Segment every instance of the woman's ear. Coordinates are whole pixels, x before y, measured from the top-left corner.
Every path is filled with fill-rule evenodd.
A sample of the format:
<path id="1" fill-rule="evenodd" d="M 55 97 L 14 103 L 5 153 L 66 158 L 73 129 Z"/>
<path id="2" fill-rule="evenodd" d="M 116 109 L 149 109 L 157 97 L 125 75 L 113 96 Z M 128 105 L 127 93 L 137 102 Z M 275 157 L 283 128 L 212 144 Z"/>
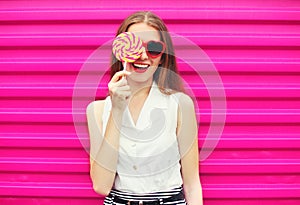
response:
<path id="1" fill-rule="evenodd" d="M 161 66 L 163 61 L 163 55 L 160 59 L 158 67 L 159 66 Z"/>
<path id="2" fill-rule="evenodd" d="M 165 61 L 166 57 L 166 53 L 163 53 L 160 58 L 159 64 L 160 66 L 164 63 L 162 62 Z"/>

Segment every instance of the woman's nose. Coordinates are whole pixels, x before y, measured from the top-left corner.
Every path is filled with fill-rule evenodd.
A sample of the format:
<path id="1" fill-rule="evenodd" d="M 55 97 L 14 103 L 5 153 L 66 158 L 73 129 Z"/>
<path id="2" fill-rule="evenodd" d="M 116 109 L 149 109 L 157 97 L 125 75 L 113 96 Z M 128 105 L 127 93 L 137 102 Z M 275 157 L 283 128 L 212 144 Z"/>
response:
<path id="1" fill-rule="evenodd" d="M 145 47 L 143 47 L 143 51 L 141 56 L 140 59 L 143 60 L 147 60 L 148 58 L 148 57 Z"/>

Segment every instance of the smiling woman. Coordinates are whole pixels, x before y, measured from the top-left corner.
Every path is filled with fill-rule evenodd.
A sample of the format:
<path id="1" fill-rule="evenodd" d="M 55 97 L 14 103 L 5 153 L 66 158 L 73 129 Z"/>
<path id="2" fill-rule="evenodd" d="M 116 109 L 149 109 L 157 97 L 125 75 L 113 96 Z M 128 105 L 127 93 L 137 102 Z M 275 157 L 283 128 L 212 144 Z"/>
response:
<path id="1" fill-rule="evenodd" d="M 87 115 L 90 138 L 90 173 L 94 189 L 97 193 L 107 195 L 103 204 L 179 204 L 202 205 L 202 191 L 199 177 L 198 162 L 198 143 L 197 139 L 198 133 L 193 101 L 185 94 L 181 80 L 178 74 L 176 61 L 172 41 L 164 22 L 157 16 L 150 12 L 136 12 L 124 20 L 116 35 L 126 32 L 132 33 L 140 38 L 144 42 L 141 56 L 135 61 L 127 64 L 126 71 L 123 71 L 123 62 L 119 61 L 112 54 L 111 79 L 108 85 L 110 95 L 104 100 L 91 102 L 87 108 Z M 95 134 L 100 132 L 102 136 Z"/>

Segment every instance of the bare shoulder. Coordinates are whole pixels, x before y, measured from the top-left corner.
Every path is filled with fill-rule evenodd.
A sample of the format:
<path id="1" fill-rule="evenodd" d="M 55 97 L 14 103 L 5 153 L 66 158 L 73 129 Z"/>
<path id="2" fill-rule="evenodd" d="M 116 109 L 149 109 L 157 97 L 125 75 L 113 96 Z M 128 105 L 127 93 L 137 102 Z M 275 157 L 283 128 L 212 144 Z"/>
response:
<path id="1" fill-rule="evenodd" d="M 179 93 L 178 96 L 178 101 L 177 120 L 177 128 L 176 132 L 178 136 L 181 136 L 179 139 L 183 139 L 187 140 L 188 136 L 189 137 L 195 136 L 190 132 L 195 131 L 196 133 L 195 129 L 197 129 L 196 116 L 195 108 L 193 99 L 188 95 L 183 93 Z M 180 135 L 181 134 L 179 133 L 187 135 L 184 137 Z"/>
<path id="2" fill-rule="evenodd" d="M 102 114 L 103 112 L 103 111 L 105 100 L 99 100 L 91 102 L 90 102 L 87 107 L 86 109 L 86 113 L 87 115 L 96 114 L 97 116 Z"/>
<path id="3" fill-rule="evenodd" d="M 176 94 L 178 99 L 177 98 L 178 104 L 178 122 L 180 123 L 181 119 L 182 121 L 183 115 L 188 116 L 190 117 L 195 115 L 195 108 L 193 99 L 188 95 L 184 93 L 180 92 Z"/>
<path id="4" fill-rule="evenodd" d="M 177 94 L 178 98 L 178 102 L 180 107 L 184 106 L 186 108 L 192 108 L 194 107 L 194 103 L 191 97 L 188 95 L 184 93 L 181 92 Z"/>

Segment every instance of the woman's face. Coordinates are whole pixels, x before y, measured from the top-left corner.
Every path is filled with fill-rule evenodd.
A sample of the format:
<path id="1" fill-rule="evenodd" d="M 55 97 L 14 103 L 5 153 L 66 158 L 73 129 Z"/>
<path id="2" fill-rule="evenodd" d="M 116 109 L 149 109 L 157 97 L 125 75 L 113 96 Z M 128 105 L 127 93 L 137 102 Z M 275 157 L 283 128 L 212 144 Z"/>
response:
<path id="1" fill-rule="evenodd" d="M 136 82 L 141 82 L 152 81 L 154 72 L 155 72 L 161 60 L 161 56 L 160 56 L 156 58 L 152 58 L 152 57 L 148 55 L 144 47 L 142 55 L 139 59 L 132 63 L 128 63 L 127 67 L 126 69 L 133 73 L 127 77 Z M 160 36 L 158 31 L 154 28 L 144 23 L 138 23 L 131 25 L 128 30 L 128 32 L 133 32 L 133 33 L 141 38 L 143 42 L 147 42 L 151 40 L 158 41 L 160 41 Z"/>

